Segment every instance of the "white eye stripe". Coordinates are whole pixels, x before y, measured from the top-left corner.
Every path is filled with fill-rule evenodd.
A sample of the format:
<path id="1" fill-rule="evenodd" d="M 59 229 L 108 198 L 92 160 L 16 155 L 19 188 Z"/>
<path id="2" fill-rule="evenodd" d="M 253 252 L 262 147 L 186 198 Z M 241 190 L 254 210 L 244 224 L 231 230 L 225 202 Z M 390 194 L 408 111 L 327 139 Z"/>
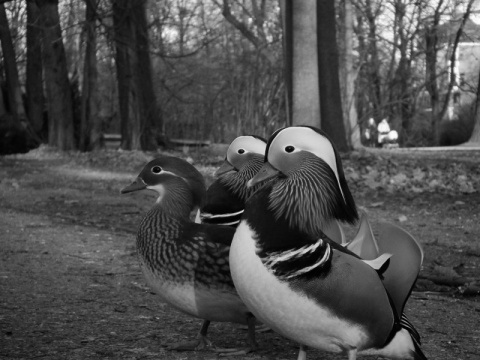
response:
<path id="1" fill-rule="evenodd" d="M 165 170 L 162 168 L 161 172 L 157 173 L 154 173 L 154 175 L 166 175 L 166 174 L 177 177 L 181 178 L 187 182 L 189 182 L 186 179 L 173 172 L 166 170 Z"/>
<path id="2" fill-rule="evenodd" d="M 263 155 L 266 149 L 266 143 L 259 139 L 255 138 L 251 136 L 240 136 L 235 139 L 230 145 L 227 151 L 227 160 L 232 162 L 232 155 L 238 154 L 238 150 L 243 149 L 244 153 L 242 154 L 251 153 L 257 153 Z"/>

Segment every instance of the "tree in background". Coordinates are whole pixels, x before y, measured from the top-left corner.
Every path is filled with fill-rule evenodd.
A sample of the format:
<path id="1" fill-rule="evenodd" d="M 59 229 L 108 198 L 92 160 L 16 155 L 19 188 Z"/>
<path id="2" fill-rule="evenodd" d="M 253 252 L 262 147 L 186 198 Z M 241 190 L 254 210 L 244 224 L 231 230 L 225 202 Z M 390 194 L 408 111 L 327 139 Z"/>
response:
<path id="1" fill-rule="evenodd" d="M 468 142 L 470 144 L 474 144 L 478 146 L 480 142 L 480 72 L 479 74 L 475 104 L 474 123 L 474 127 L 471 135 Z"/>
<path id="2" fill-rule="evenodd" d="M 0 2 L 0 37 L 4 62 L 3 62 L 5 71 L 6 87 L 6 92 L 10 111 L 15 121 L 25 127 L 26 127 L 26 112 L 22 100 L 22 96 L 18 74 L 15 51 L 12 41 L 4 4 Z"/>
<path id="3" fill-rule="evenodd" d="M 102 143 L 101 122 L 99 117 L 98 90 L 98 75 L 97 68 L 96 47 L 97 43 L 96 38 L 97 4 L 96 0 L 86 0 L 86 10 L 84 30 L 86 47 L 85 48 L 83 80 L 81 102 L 81 119 L 79 139 L 79 149 L 84 151 L 101 148 Z"/>
<path id="4" fill-rule="evenodd" d="M 330 137 L 336 145 L 337 149 L 341 151 L 346 151 L 350 150 L 347 142 L 342 106 L 339 76 L 339 55 L 337 43 L 336 28 L 336 21 L 335 0 L 326 0 L 317 2 L 317 39 L 319 79 L 321 118 L 321 127 Z"/>
<path id="5" fill-rule="evenodd" d="M 294 125 L 309 125 L 317 127 L 321 127 L 320 77 L 319 72 L 317 40 L 317 5 L 315 0 L 303 1 L 297 1 L 286 0 L 281 1 L 284 21 L 283 29 L 284 37 L 285 80 L 287 84 L 287 92 L 289 115 L 289 124 Z"/>
<path id="6" fill-rule="evenodd" d="M 284 14 L 284 31 L 286 56 L 285 75 L 287 84 L 291 84 L 288 89 L 291 113 L 291 123 L 295 125 L 301 124 L 314 126 L 322 128 L 332 139 L 340 151 L 348 150 L 342 110 L 339 77 L 336 32 L 335 8 L 333 0 L 318 2 L 314 0 L 306 1 L 297 1 L 285 0 L 282 4 Z"/>
<path id="7" fill-rule="evenodd" d="M 158 109 L 153 89 L 152 76 L 145 9 L 145 1 L 114 0 L 112 4 L 114 21 L 118 94 L 121 123 L 122 149 L 152 150 L 157 148 L 156 138 L 162 127 L 162 119 Z"/>
<path id="8" fill-rule="evenodd" d="M 1 87 L 0 95 L 2 98 L 0 105 L 0 135 L 2 138 L 1 153 L 7 153 L 13 151 L 24 151 L 39 144 L 39 139 L 28 122 L 26 113 L 23 101 L 17 66 L 15 50 L 12 39 L 4 3 L 0 3 L 0 38 L 3 57 L 3 65 L 5 76 L 5 87 Z"/>
<path id="9" fill-rule="evenodd" d="M 354 42 L 354 13 L 352 0 L 341 0 L 339 4 L 340 23 L 338 27 L 340 31 L 339 41 L 340 81 L 344 122 L 346 134 L 346 139 L 349 147 L 355 149 L 362 147 L 356 104 L 356 88 L 355 86 L 358 75 L 358 71 L 355 67 Z"/>
<path id="10" fill-rule="evenodd" d="M 45 105 L 43 89 L 42 62 L 38 60 L 42 58 L 41 44 L 42 38 L 40 18 L 40 12 L 35 0 L 26 0 L 27 21 L 26 28 L 26 48 L 27 52 L 26 57 L 26 104 L 28 119 L 35 133 L 45 142 L 47 133 L 46 128 L 46 120 L 44 116 L 45 110 Z"/>
<path id="11" fill-rule="evenodd" d="M 445 40 L 452 42 L 449 50 L 444 54 L 449 58 L 448 77 L 448 81 L 441 82 L 442 77 L 439 73 L 438 59 L 439 57 L 439 40 L 440 20 L 446 8 L 449 4 L 443 0 L 440 0 L 437 4 L 431 17 L 426 23 L 425 28 L 426 62 L 426 87 L 430 95 L 432 124 L 435 136 L 435 143 L 438 144 L 441 136 L 440 129 L 441 122 L 444 118 L 448 108 L 453 87 L 456 83 L 456 76 L 459 75 L 455 73 L 456 55 L 457 48 L 466 22 L 470 15 L 474 0 L 468 0 L 465 11 L 461 16 L 459 25 L 456 30 L 455 34 L 452 39 L 450 36 Z M 440 93 L 445 87 L 447 92 Z"/>
<path id="12" fill-rule="evenodd" d="M 67 68 L 67 64 L 60 23 L 57 0 L 38 0 L 37 3 L 39 7 L 43 30 L 43 62 L 48 109 L 48 141 L 49 145 L 55 146 L 62 150 L 71 150 L 76 148 L 74 140 L 74 122 L 71 91 Z"/>
<path id="13" fill-rule="evenodd" d="M 123 133 L 124 148 L 156 148 L 159 137 L 227 142 L 243 133 L 254 133 L 268 137 L 272 131 L 287 124 L 287 114 L 293 111 L 285 97 L 285 89 L 294 87 L 293 79 L 283 74 L 284 69 L 310 61 L 312 71 L 331 69 L 332 59 L 339 57 L 341 94 L 347 146 L 353 146 L 368 119 L 373 117 L 377 122 L 386 117 L 392 128 L 398 131 L 404 145 L 433 145 L 436 123 L 429 108 L 435 108 L 438 115 L 448 108 L 447 115 L 452 114 L 449 92 L 457 92 L 458 73 L 455 44 L 459 35 L 462 42 L 476 26 L 467 21 L 467 30 L 460 29 L 469 3 L 475 12 L 472 0 L 442 0 L 438 2 L 394 0 L 339 0 L 336 7 L 338 55 L 335 41 L 321 40 L 332 38 L 332 2 L 322 2 L 318 8 L 325 7 L 315 23 L 315 11 L 306 12 L 312 17 L 311 30 L 303 21 L 306 33 L 292 41 L 287 31 L 285 37 L 286 53 L 292 54 L 295 45 L 297 60 L 282 62 L 282 27 L 278 0 L 168 0 L 141 2 L 144 17 L 137 17 L 136 2 L 117 1 L 133 10 L 114 19 L 112 0 L 17 1 L 0 1 L 6 9 L 6 23 L 10 33 L 19 86 L 25 93 L 25 108 L 32 131 L 41 136 L 45 118 L 53 128 L 73 128 L 73 140 L 59 141 L 57 129 L 51 132 L 50 143 L 61 147 L 67 143 L 87 151 L 99 145 L 100 133 Z M 312 87 L 310 70 L 304 73 L 306 79 L 296 78 L 294 94 L 300 99 L 315 98 L 315 102 L 306 100 L 305 114 L 293 117 L 302 123 L 314 118 L 316 126 L 330 118 L 335 126 L 341 117 L 334 113 L 340 109 L 334 83 L 339 76 L 335 70 L 328 71 L 319 84 Z M 49 4 L 57 4 L 59 28 L 65 30 L 45 41 L 43 26 L 36 18 L 35 11 Z M 318 35 L 321 57 L 302 56 L 299 51 L 311 35 Z M 64 45 L 65 61 L 45 63 L 42 70 L 37 60 L 57 51 Z M 64 78 L 58 87 L 60 96 L 51 96 L 53 69 Z M 9 99 L 5 97 L 3 112 L 8 116 L 0 117 L 1 126 L 13 118 Z M 317 7 L 318 1 L 284 1 L 290 7 Z M 0 60 L 5 87 L 8 49 Z M 475 93 L 477 80 L 469 77 L 471 95 Z M 70 116 L 58 116 L 62 111 L 73 113 L 73 126 L 68 125 Z M 125 27 L 122 31 L 116 25 L 120 19 Z M 70 139 L 71 130 L 60 130 Z M 124 60 L 124 68 L 116 68 Z M 322 114 L 310 116 L 308 111 Z"/>

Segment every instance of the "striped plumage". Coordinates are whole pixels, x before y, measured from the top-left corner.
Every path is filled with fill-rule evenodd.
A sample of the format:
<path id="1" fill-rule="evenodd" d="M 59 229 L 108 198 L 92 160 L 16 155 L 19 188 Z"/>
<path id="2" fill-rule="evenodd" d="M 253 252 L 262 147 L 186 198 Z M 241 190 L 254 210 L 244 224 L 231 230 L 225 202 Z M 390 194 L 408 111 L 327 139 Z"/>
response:
<path id="1" fill-rule="evenodd" d="M 259 186 L 247 186 L 248 181 L 257 174 L 263 165 L 264 161 L 266 145 L 266 140 L 258 136 L 252 135 L 238 136 L 229 146 L 224 162 L 216 172 L 217 178 L 208 189 L 205 203 L 200 210 L 197 222 L 227 225 L 235 227 L 239 224 L 244 210 L 246 200 L 257 190 Z M 322 229 L 331 239 L 340 243 L 344 243 L 344 235 L 342 230 L 336 219 L 330 219 L 332 220 L 322 225 Z M 356 215 L 355 206 L 352 199 L 350 205 Z M 340 171 L 340 178 L 344 180 L 343 172 Z M 349 220 L 350 222 L 355 220 L 355 214 Z M 345 191 L 349 193 L 348 186 Z M 346 220 L 342 218 L 341 221 Z"/>
<path id="2" fill-rule="evenodd" d="M 254 336 L 254 318 L 238 296 L 231 278 L 228 259 L 229 248 L 234 232 L 232 227 L 193 223 L 190 219 L 191 212 L 203 202 L 206 190 L 203 177 L 194 167 L 184 160 L 173 157 L 160 157 L 149 162 L 140 173 L 134 183 L 122 190 L 122 194 L 147 188 L 158 192 L 158 198 L 156 203 L 143 219 L 139 228 L 136 241 L 140 264 L 147 282 L 156 292 L 162 300 L 186 314 L 206 320 L 196 342 L 171 347 L 183 350 L 196 350 L 210 343 L 206 337 L 209 321 L 232 322 L 249 325 L 249 344 L 252 348 L 256 347 Z"/>
<path id="3" fill-rule="evenodd" d="M 244 210 L 244 205 L 246 200 L 257 188 L 249 188 L 245 185 L 258 171 L 262 167 L 266 145 L 266 140 L 260 137 L 252 135 L 238 136 L 229 146 L 224 162 L 220 168 L 216 171 L 217 178 L 207 190 L 206 200 L 200 211 L 200 222 L 205 223 L 227 225 L 237 227 Z"/>
<path id="4" fill-rule="evenodd" d="M 342 174 L 341 162 L 330 140 L 319 130 L 308 127 L 290 127 L 276 131 L 269 140 L 266 153 L 267 161 L 257 176 L 251 180 L 251 185 L 267 179 L 275 178 L 260 189 L 247 201 L 244 215 L 234 237 L 230 252 L 230 267 L 236 288 L 244 302 L 257 318 L 278 332 L 304 345 L 332 352 L 348 354 L 349 360 L 354 360 L 358 354 L 378 355 L 393 359 L 426 359 L 419 347 L 418 334 L 403 315 L 403 307 L 415 280 L 410 280 L 408 292 L 404 288 L 403 274 L 389 272 L 390 262 L 387 255 L 379 266 L 373 267 L 347 248 L 330 240 L 322 231 L 322 224 L 326 219 L 333 218 L 349 222 L 356 218 L 352 198 Z M 401 283 L 402 291 L 394 292 L 396 283 Z"/>

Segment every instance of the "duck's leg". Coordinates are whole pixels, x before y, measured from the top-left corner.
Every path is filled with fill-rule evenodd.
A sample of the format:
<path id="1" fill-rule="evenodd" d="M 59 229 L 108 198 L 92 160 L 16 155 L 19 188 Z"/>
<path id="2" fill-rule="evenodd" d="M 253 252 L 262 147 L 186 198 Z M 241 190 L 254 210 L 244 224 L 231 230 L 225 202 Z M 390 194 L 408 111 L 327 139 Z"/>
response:
<path id="1" fill-rule="evenodd" d="M 247 342 L 249 346 L 245 348 L 221 349 L 214 350 L 219 353 L 219 356 L 235 356 L 244 355 L 251 352 L 256 350 L 259 347 L 255 339 L 255 324 L 256 320 L 254 316 L 250 313 L 248 313 L 247 316 L 248 333 L 247 338 Z"/>
<path id="2" fill-rule="evenodd" d="M 306 350 L 307 347 L 303 345 L 300 345 L 300 347 L 297 360 L 305 360 L 307 359 Z"/>
<path id="3" fill-rule="evenodd" d="M 212 342 L 207 338 L 207 333 L 210 322 L 209 320 L 204 320 L 200 331 L 197 336 L 195 340 L 178 343 L 171 344 L 166 346 L 168 350 L 187 351 L 196 351 L 205 349 L 212 346 Z"/>

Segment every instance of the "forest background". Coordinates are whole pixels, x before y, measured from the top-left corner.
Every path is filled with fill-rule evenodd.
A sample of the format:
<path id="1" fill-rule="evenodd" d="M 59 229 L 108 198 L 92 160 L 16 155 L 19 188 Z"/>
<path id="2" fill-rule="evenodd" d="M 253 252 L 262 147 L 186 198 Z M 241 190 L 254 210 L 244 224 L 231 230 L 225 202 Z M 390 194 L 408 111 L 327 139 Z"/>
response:
<path id="1" fill-rule="evenodd" d="M 0 2 L 0 36 L 2 47 L 0 75 L 3 95 L 0 99 L 0 130 L 2 153 L 25 151 L 44 143 L 66 150 L 77 149 L 86 151 L 102 147 L 109 134 L 121 134 L 120 148 L 151 150 L 177 139 L 227 143 L 240 134 L 251 133 L 267 137 L 273 130 L 289 124 L 286 107 L 281 14 L 279 2 L 270 0 L 164 0 L 4 1 Z M 476 76 L 461 79 L 456 71 L 459 43 L 478 43 L 475 23 L 480 6 L 475 0 L 412 1 L 408 0 L 331 0 L 336 11 L 320 13 L 318 22 L 335 22 L 338 64 L 340 88 L 343 117 L 336 122 L 344 122 L 342 132 L 348 148 L 358 147 L 368 119 L 373 117 L 377 123 L 385 117 L 399 133 L 401 146 L 451 145 L 480 139 L 480 124 L 475 115 L 480 59 Z M 460 86 L 463 92 L 472 94 L 470 102 L 457 107 L 453 121 L 448 115 Z"/>

